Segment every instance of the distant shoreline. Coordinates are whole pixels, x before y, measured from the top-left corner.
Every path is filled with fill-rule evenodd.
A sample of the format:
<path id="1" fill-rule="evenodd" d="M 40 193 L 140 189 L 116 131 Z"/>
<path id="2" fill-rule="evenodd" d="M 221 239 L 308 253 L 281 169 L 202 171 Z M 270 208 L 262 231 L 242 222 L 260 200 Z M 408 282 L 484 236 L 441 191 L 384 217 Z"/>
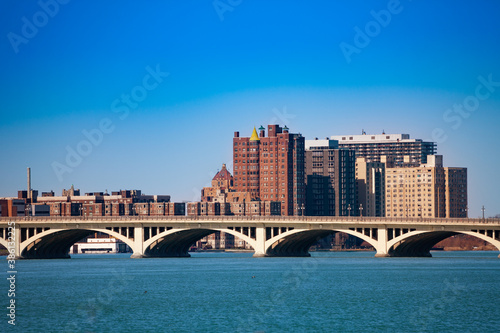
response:
<path id="1" fill-rule="evenodd" d="M 254 253 L 254 250 L 242 249 L 208 249 L 204 250 L 189 251 L 189 253 L 198 253 L 196 252 L 205 253 L 215 253 L 219 252 L 221 253 L 225 252 L 230 253 Z M 475 249 L 457 248 L 452 247 L 450 248 L 439 248 L 431 249 L 431 251 L 457 252 L 464 251 L 498 251 L 490 248 L 479 248 Z M 308 252 L 375 252 L 375 249 L 321 249 L 319 250 L 311 250 Z M 5 249 L 0 249 L 0 256 L 7 256 L 9 252 Z M 109 253 L 80 253 L 83 254 L 90 254 L 94 255 L 103 254 L 111 254 Z M 123 253 L 132 253 L 130 252 L 120 252 Z"/>

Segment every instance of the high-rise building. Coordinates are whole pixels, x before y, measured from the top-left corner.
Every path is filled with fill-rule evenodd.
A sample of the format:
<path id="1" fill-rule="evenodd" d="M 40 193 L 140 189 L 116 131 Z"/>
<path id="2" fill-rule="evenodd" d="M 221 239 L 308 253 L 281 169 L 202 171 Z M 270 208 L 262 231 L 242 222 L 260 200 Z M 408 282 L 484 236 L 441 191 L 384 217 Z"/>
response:
<path id="1" fill-rule="evenodd" d="M 376 216 L 381 217 L 385 216 L 385 172 L 386 164 L 382 162 L 366 162 L 366 158 L 361 157 L 356 158 L 356 182 L 358 202 L 363 209 L 363 216 Z"/>
<path id="2" fill-rule="evenodd" d="M 304 137 L 300 134 L 291 134 L 286 126 L 282 128 L 277 125 L 268 125 L 268 134 L 266 138 L 265 128 L 261 126 L 258 135 L 255 127 L 250 137 L 240 137 L 238 132 L 234 132 L 233 145 L 234 187 L 236 191 L 250 192 L 252 200 L 273 201 L 281 201 L 281 215 L 301 215 L 305 207 L 304 157 Z"/>
<path id="3" fill-rule="evenodd" d="M 380 162 L 380 156 L 386 156 L 391 158 L 395 166 L 409 165 L 404 160 L 404 156 L 408 156 L 408 162 L 414 166 L 418 166 L 427 162 L 427 155 L 436 155 L 436 143 L 432 142 L 427 142 L 420 139 L 410 139 L 410 134 L 392 134 L 368 135 L 365 133 L 361 135 L 351 135 L 331 136 L 331 139 L 339 141 L 339 148 L 346 148 L 355 150 L 357 157 L 362 157 L 366 158 L 366 162 Z"/>
<path id="4" fill-rule="evenodd" d="M 337 140 L 306 140 L 305 162 L 306 172 L 307 203 L 306 214 L 312 216 L 339 216 L 358 215 L 359 209 L 356 198 L 355 165 L 356 161 L 354 151 L 347 149 L 339 149 Z"/>
<path id="5" fill-rule="evenodd" d="M 386 168 L 386 217 L 467 217 L 467 168 L 447 168 L 443 167 L 443 160 L 441 155 L 430 155 L 427 159 L 428 162 L 417 167 L 409 166 L 411 167 Z"/>
<path id="6" fill-rule="evenodd" d="M 444 167 L 445 175 L 446 201 L 446 217 L 456 217 L 463 218 L 468 217 L 467 211 L 468 207 L 467 198 L 468 200 L 467 185 L 467 168 Z"/>

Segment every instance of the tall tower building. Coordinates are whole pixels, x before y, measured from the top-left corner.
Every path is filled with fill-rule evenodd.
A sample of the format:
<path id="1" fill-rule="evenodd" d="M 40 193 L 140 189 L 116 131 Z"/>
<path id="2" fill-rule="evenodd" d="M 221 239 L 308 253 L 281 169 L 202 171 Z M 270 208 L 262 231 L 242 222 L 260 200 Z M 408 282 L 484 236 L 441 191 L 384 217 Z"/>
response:
<path id="1" fill-rule="evenodd" d="M 395 166 L 400 166 L 407 165 L 418 166 L 427 162 L 427 155 L 436 155 L 436 143 L 432 142 L 426 142 L 420 139 L 410 139 L 410 134 L 392 134 L 368 135 L 365 133 L 361 135 L 351 135 L 331 136 L 331 139 L 339 141 L 339 148 L 344 148 L 353 149 L 356 153 L 356 157 L 364 157 L 367 162 L 381 162 L 381 156 L 386 156 L 393 161 Z M 405 155 L 408 160 L 405 162 Z"/>
<path id="2" fill-rule="evenodd" d="M 250 193 L 253 200 L 274 201 L 280 201 L 282 215 L 302 215 L 305 207 L 304 157 L 304 137 L 300 134 L 289 133 L 289 129 L 285 125 L 282 129 L 279 125 L 268 125 L 268 136 L 266 137 L 265 128 L 260 126 L 258 135 L 255 127 L 250 137 L 240 137 L 239 132 L 235 132 L 233 142 L 234 186 L 236 191 L 245 191 Z"/>
<path id="3" fill-rule="evenodd" d="M 259 157 L 260 140 L 254 127 L 251 137 L 240 137 L 238 132 L 234 133 L 233 143 L 234 189 L 239 192 L 249 192 L 252 200 L 256 200 L 260 198 L 260 169 L 259 165 L 260 155 Z"/>
<path id="4" fill-rule="evenodd" d="M 386 163 L 380 162 L 366 162 L 366 158 L 361 157 L 356 158 L 356 181 L 358 202 L 363 208 L 363 216 L 374 216 L 381 217 L 385 216 L 385 173 Z"/>
<path id="5" fill-rule="evenodd" d="M 453 217 L 464 218 L 468 217 L 467 211 L 468 207 L 467 178 L 467 168 L 445 167 L 444 170 L 445 174 L 446 202 L 446 217 Z"/>
<path id="6" fill-rule="evenodd" d="M 314 216 L 338 216 L 359 215 L 359 208 L 356 197 L 355 168 L 356 161 L 354 151 L 347 149 L 339 149 L 337 140 L 306 140 L 305 164 L 306 168 L 306 180 L 307 214 Z"/>

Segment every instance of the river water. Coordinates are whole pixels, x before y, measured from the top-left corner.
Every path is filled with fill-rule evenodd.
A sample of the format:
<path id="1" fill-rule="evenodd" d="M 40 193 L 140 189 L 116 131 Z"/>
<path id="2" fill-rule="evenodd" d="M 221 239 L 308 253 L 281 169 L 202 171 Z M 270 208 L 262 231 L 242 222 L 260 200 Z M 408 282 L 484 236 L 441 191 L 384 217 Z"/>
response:
<path id="1" fill-rule="evenodd" d="M 433 252 L 433 258 L 374 258 L 373 252 L 313 252 L 311 258 L 252 258 L 252 253 L 194 253 L 191 258 L 169 258 L 129 259 L 129 254 L 105 255 L 75 255 L 69 260 L 26 260 L 17 262 L 16 299 L 16 325 L 14 329 L 7 322 L 6 309 L 0 331 L 41 332 L 353 332 L 500 332 L 500 260 L 497 252 Z M 6 297 L 9 286 L 4 280 L 4 305 L 8 305 Z"/>

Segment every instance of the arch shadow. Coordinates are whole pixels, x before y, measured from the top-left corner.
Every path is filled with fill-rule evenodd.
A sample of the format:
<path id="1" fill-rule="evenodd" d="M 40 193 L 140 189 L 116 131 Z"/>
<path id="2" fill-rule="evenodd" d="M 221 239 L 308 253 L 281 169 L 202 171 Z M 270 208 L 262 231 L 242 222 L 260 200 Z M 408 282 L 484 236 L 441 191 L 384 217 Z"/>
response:
<path id="1" fill-rule="evenodd" d="M 496 247 L 500 252 L 500 242 L 487 236 L 477 233 L 466 231 L 412 231 L 414 232 L 407 233 L 389 241 L 387 247 L 389 256 L 394 257 L 432 257 L 430 250 L 438 243 L 445 239 L 458 234 L 462 234 L 469 235 L 487 242 Z"/>
<path id="2" fill-rule="evenodd" d="M 126 244 L 132 249 L 134 248 L 133 240 L 130 239 L 120 234 L 107 229 L 52 229 L 44 231 L 29 238 L 21 243 L 19 259 L 61 259 L 72 258 L 69 254 L 72 245 L 84 238 L 87 237 L 96 232 L 100 232 L 108 235 L 120 240 Z"/>
<path id="3" fill-rule="evenodd" d="M 7 250 L 8 248 L 8 241 L 6 239 L 0 238 L 0 249 L 4 249 Z"/>
<path id="4" fill-rule="evenodd" d="M 223 229 L 215 228 L 213 229 L 172 229 L 158 234 L 144 242 L 144 257 L 190 257 L 189 250 L 191 246 L 201 239 L 216 232 L 225 232 L 241 239 L 248 243 L 255 250 L 255 240 L 241 233 L 228 229 Z"/>
<path id="5" fill-rule="evenodd" d="M 266 249 L 265 256 L 292 257 L 309 257 L 310 255 L 309 251 L 310 247 L 328 235 L 340 232 L 353 236 L 367 242 L 377 250 L 377 241 L 365 235 L 349 229 L 317 229 L 313 230 L 295 229 L 283 233 L 266 241 Z"/>

